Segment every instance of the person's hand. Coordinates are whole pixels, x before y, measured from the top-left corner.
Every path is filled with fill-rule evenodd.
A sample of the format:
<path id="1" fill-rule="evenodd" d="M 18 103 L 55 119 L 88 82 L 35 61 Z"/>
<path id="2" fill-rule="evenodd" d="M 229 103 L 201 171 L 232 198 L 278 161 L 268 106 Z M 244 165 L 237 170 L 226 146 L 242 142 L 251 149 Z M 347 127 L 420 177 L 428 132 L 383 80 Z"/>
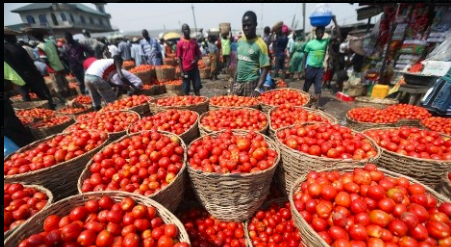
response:
<path id="1" fill-rule="evenodd" d="M 333 15 L 332 19 L 335 24 L 336 22 L 336 17 L 337 16 Z"/>
<path id="2" fill-rule="evenodd" d="M 85 107 L 81 104 L 75 101 L 75 99 L 71 100 L 70 100 L 66 102 L 66 106 L 74 108 L 81 108 Z"/>
<path id="3" fill-rule="evenodd" d="M 255 90 L 251 93 L 251 97 L 255 98 L 259 96 L 260 96 L 260 91 Z"/>
<path id="4" fill-rule="evenodd" d="M 193 65 L 197 64 L 197 60 L 193 60 L 191 63 L 191 65 Z"/>
<path id="5" fill-rule="evenodd" d="M 182 78 L 185 78 L 185 73 L 182 71 L 180 74 L 181 79 Z"/>

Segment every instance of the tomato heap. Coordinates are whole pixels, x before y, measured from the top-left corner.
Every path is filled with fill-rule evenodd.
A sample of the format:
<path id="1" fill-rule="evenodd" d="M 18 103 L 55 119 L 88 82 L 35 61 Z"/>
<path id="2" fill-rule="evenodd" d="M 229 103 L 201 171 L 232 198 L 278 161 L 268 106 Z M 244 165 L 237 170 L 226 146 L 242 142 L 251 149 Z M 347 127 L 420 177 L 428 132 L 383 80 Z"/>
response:
<path id="1" fill-rule="evenodd" d="M 307 176 L 306 181 L 301 184 L 300 190 L 294 194 L 294 206 L 307 223 L 330 245 L 334 247 L 351 246 L 362 246 L 374 247 L 384 246 L 388 247 L 451 246 L 451 202 L 438 204 L 436 198 L 429 194 L 421 184 L 413 184 L 403 177 L 396 178 L 386 176 L 373 164 L 369 164 L 362 168 L 356 169 L 352 172 L 310 172 Z"/>
<path id="2" fill-rule="evenodd" d="M 216 246 L 229 247 L 245 247 L 244 231 L 242 223 L 220 221 L 209 215 L 207 211 L 199 209 L 192 209 L 182 213 L 179 218 L 187 231 L 190 238 L 192 247 Z"/>
<path id="3" fill-rule="evenodd" d="M 42 118 L 48 118 L 53 117 L 55 116 L 55 112 L 53 110 L 38 108 L 33 108 L 35 109 L 26 110 L 22 110 L 16 111 L 16 115 L 19 117 L 23 117 Z"/>
<path id="4" fill-rule="evenodd" d="M 276 84 L 276 88 L 284 88 L 288 87 L 287 83 L 283 80 L 281 79 L 277 81 Z"/>
<path id="5" fill-rule="evenodd" d="M 216 137 L 210 136 L 206 136 L 193 142 L 188 149 L 189 164 L 192 168 L 200 170 L 204 172 L 213 172 L 225 174 L 228 173 L 251 173 L 266 170 L 273 166 L 277 158 L 277 152 L 270 148 L 262 135 L 251 132 L 243 136 L 235 135 L 229 130 L 220 134 Z"/>
<path id="6" fill-rule="evenodd" d="M 235 129 L 255 131 L 259 131 L 265 128 L 267 124 L 267 118 L 265 114 L 257 110 L 249 109 L 236 109 L 224 108 L 222 109 L 210 111 L 202 118 L 200 122 L 203 127 L 211 131 L 216 131 L 228 129 Z"/>
<path id="7" fill-rule="evenodd" d="M 231 96 L 215 96 L 211 98 L 210 99 L 210 104 L 215 106 L 230 107 L 240 107 L 251 106 L 255 106 L 259 104 L 256 98 L 242 96 L 238 96 L 235 95 Z"/>
<path id="8" fill-rule="evenodd" d="M 152 98 L 147 96 L 142 95 L 136 96 L 138 95 L 133 95 L 128 97 L 127 97 L 116 101 L 107 105 L 103 110 L 105 111 L 124 110 L 134 107 L 144 104 L 148 103 L 149 100 L 152 100 Z"/>
<path id="9" fill-rule="evenodd" d="M 273 202 L 268 209 L 263 210 L 259 210 L 251 220 L 248 226 L 250 238 L 254 247 L 265 247 L 288 246 L 300 246 L 301 236 L 299 230 L 294 225 L 288 202 L 281 205 Z"/>
<path id="10" fill-rule="evenodd" d="M 92 100 L 90 96 L 88 95 L 79 95 L 74 98 L 75 102 L 82 104 L 92 104 Z"/>
<path id="11" fill-rule="evenodd" d="M 153 65 L 149 65 L 143 64 L 145 65 L 140 65 L 133 68 L 129 70 L 130 73 L 134 73 L 134 74 L 136 73 L 149 72 L 149 71 L 154 69 L 155 67 Z"/>
<path id="12" fill-rule="evenodd" d="M 105 196 L 98 200 L 94 199 L 88 201 L 82 206 L 75 207 L 69 214 L 62 217 L 59 215 L 51 215 L 46 218 L 43 225 L 43 232 L 32 235 L 26 239 L 21 241 L 18 247 L 59 246 L 93 246 L 104 247 L 113 246 L 136 247 L 140 246 L 147 247 L 188 247 L 188 243 L 179 243 L 177 236 L 180 230 L 173 224 L 165 224 L 162 218 L 159 216 L 156 208 L 152 206 L 147 206 L 139 204 L 130 198 L 124 198 L 121 202 L 116 202 L 111 197 Z"/>
<path id="13" fill-rule="evenodd" d="M 183 159 L 184 149 L 180 146 L 179 139 L 175 136 L 171 138 L 156 132 L 145 131 L 139 134 L 109 145 L 93 157 L 93 161 L 90 166 L 91 177 L 83 181 L 82 192 L 112 190 L 119 190 L 137 193 L 142 195 L 149 196 L 169 185 L 175 178 L 183 167 Z"/>
<path id="14" fill-rule="evenodd" d="M 285 104 L 280 106 L 271 112 L 271 125 L 272 129 L 277 129 L 295 124 L 302 124 L 308 122 L 328 122 L 328 120 L 317 114 L 298 107 L 296 107 L 290 104 Z"/>
<path id="15" fill-rule="evenodd" d="M 30 99 L 35 100 L 40 98 L 36 95 L 38 94 L 33 93 L 29 93 Z M 22 100 L 22 96 L 20 94 L 18 95 L 12 96 L 11 99 L 14 100 Z"/>
<path id="16" fill-rule="evenodd" d="M 129 127 L 129 125 L 139 120 L 139 115 L 133 112 L 113 111 L 108 111 L 106 112 L 101 112 L 96 114 L 79 116 L 76 124 L 70 126 L 66 131 L 81 130 L 98 130 L 105 131 L 109 133 L 119 132 L 124 131 Z"/>
<path id="17" fill-rule="evenodd" d="M 65 108 L 58 110 L 57 109 L 57 113 L 62 114 L 67 114 L 72 115 L 80 113 L 87 110 L 89 108 L 87 107 L 65 107 Z"/>
<path id="18" fill-rule="evenodd" d="M 104 143 L 107 139 L 107 135 L 103 132 L 91 131 L 76 131 L 71 133 L 56 136 L 51 139 L 42 142 L 34 148 L 18 153 L 14 153 L 9 159 L 4 162 L 4 175 L 15 175 L 38 170 L 56 165 L 62 162 L 68 161 L 89 151 Z"/>
<path id="19" fill-rule="evenodd" d="M 72 119 L 68 116 L 60 116 L 58 117 L 50 118 L 42 120 L 38 122 L 34 123 L 29 126 L 32 128 L 46 128 L 58 125 L 60 125 L 67 122 L 71 120 Z"/>
<path id="20" fill-rule="evenodd" d="M 124 67 L 128 67 L 135 66 L 135 62 L 133 61 L 123 61 L 122 67 L 123 66 Z"/>
<path id="21" fill-rule="evenodd" d="M 172 81 L 167 81 L 163 83 L 166 85 L 173 85 L 177 86 L 182 85 L 182 80 L 170 80 Z"/>
<path id="22" fill-rule="evenodd" d="M 207 100 L 203 97 L 199 96 L 174 96 L 170 97 L 164 98 L 157 100 L 157 105 L 162 106 L 183 106 L 196 105 L 202 103 L 203 103 Z"/>
<path id="23" fill-rule="evenodd" d="M 24 126 L 28 126 L 29 124 L 33 123 L 34 119 L 30 117 L 18 117 L 21 122 Z"/>
<path id="24" fill-rule="evenodd" d="M 308 100 L 306 96 L 295 90 L 286 89 L 282 89 L 280 90 L 268 91 L 259 96 L 259 100 L 260 102 L 268 105 L 277 106 L 284 104 L 292 104 L 298 106 L 302 106 L 308 103 Z"/>
<path id="25" fill-rule="evenodd" d="M 434 131 L 423 130 L 413 127 L 399 127 L 401 128 L 396 128 L 380 130 L 371 130 L 364 132 L 381 147 L 389 151 L 416 158 L 443 160 L 451 160 L 451 139 L 447 140 Z"/>
<path id="26" fill-rule="evenodd" d="M 45 207 L 49 198 L 48 198 L 46 194 L 41 192 L 34 188 L 29 187 L 25 187 L 21 184 L 10 184 L 6 183 L 8 184 L 4 184 L 4 232 L 12 229 L 25 222 L 26 220 L 34 215 Z"/>
<path id="27" fill-rule="evenodd" d="M 399 116 L 392 111 L 382 110 L 374 108 L 368 107 L 369 108 L 364 107 L 362 108 L 355 108 L 347 112 L 349 118 L 353 120 L 358 122 L 379 123 L 394 123 L 398 122 L 399 118 Z"/>
<path id="28" fill-rule="evenodd" d="M 332 125 L 328 123 L 319 123 L 303 126 L 298 126 L 285 129 L 282 131 L 277 132 L 277 137 L 282 143 L 291 148 L 300 152 L 316 156 L 338 159 L 350 159 L 357 160 L 368 159 L 377 156 L 377 152 L 368 139 L 363 135 L 359 133 L 353 134 L 349 128 L 338 125 L 338 124 Z"/>
<path id="29" fill-rule="evenodd" d="M 424 119 L 421 123 L 421 124 L 429 129 L 449 135 L 451 135 L 451 118 L 437 117 L 429 117 L 431 118 Z"/>
<path id="30" fill-rule="evenodd" d="M 156 129 L 162 131 L 167 131 L 173 133 L 177 135 L 181 135 L 187 131 L 196 123 L 198 115 L 194 112 L 185 110 L 178 110 L 170 109 L 170 110 L 163 112 L 157 114 L 153 116 L 145 117 L 130 126 L 129 131 L 133 133 L 139 132 L 145 130 L 149 130 Z"/>
<path id="31" fill-rule="evenodd" d="M 77 122 L 81 122 L 86 121 L 92 119 L 97 116 L 98 112 L 97 112 L 93 111 L 95 112 L 90 112 L 78 115 L 76 118 L 76 120 Z"/>
<path id="32" fill-rule="evenodd" d="M 425 108 L 417 106 L 415 106 L 407 104 L 396 104 L 390 106 L 386 108 L 386 111 L 398 115 L 400 119 L 406 119 L 421 120 L 429 117 L 432 115 Z"/>

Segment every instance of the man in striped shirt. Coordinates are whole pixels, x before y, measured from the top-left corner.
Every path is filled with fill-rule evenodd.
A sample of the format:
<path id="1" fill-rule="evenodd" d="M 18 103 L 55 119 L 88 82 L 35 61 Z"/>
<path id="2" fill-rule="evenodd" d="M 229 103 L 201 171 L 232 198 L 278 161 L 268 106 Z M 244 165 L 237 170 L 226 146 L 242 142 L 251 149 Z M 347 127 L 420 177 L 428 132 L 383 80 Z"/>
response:
<path id="1" fill-rule="evenodd" d="M 150 37 L 148 31 L 144 29 L 142 32 L 143 39 L 139 42 L 141 49 L 141 54 L 143 58 L 143 63 L 153 65 L 157 66 L 158 65 L 162 65 L 162 52 L 161 47 L 159 43 L 156 39 Z"/>

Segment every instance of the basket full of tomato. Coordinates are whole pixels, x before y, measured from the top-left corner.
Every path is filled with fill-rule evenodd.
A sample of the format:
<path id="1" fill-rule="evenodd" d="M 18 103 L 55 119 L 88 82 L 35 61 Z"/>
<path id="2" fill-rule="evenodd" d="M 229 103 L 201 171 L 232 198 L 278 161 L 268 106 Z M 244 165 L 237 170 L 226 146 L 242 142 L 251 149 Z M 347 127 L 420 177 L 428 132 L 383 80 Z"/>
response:
<path id="1" fill-rule="evenodd" d="M 57 116 L 55 117 L 41 120 L 37 122 L 33 123 L 29 125 L 29 128 L 33 136 L 38 140 L 63 132 L 67 127 L 74 123 L 74 121 L 72 117 L 68 116 Z"/>
<path id="2" fill-rule="evenodd" d="M 413 178 L 429 186 L 434 187 L 440 183 L 441 179 L 450 168 L 451 164 L 451 137 L 439 133 L 434 131 L 425 130 L 414 127 L 409 127 L 391 128 L 380 128 L 370 129 L 364 132 L 368 136 L 376 142 L 381 148 L 381 156 L 377 164 L 388 170 L 396 172 Z"/>
<path id="3" fill-rule="evenodd" d="M 254 132 L 236 131 L 227 130 L 222 132 L 216 132 L 200 138 L 192 142 L 188 148 L 188 171 L 194 192 L 201 203 L 211 215 L 220 220 L 241 222 L 250 218 L 263 203 L 268 194 L 273 176 L 279 162 L 279 149 L 273 141 L 265 136 Z"/>
<path id="4" fill-rule="evenodd" d="M 291 190 L 289 198 L 295 224 L 302 234 L 304 244 L 311 247 L 354 246 L 451 246 L 451 229 L 449 225 L 451 218 L 451 203 L 448 198 L 441 195 L 430 188 L 411 178 L 386 170 L 377 168 L 375 164 L 368 164 L 363 167 L 337 165 L 328 169 L 310 172 L 297 180 Z"/>
<path id="5" fill-rule="evenodd" d="M 291 104 L 297 106 L 305 106 L 309 103 L 310 99 L 310 95 L 300 90 L 289 88 L 283 88 L 279 89 L 276 89 L 265 92 L 261 94 L 258 98 L 263 112 L 268 113 L 273 107 L 278 106 L 285 104 Z"/>
<path id="6" fill-rule="evenodd" d="M 211 98 L 210 97 L 209 105 L 209 109 L 212 110 L 218 110 L 222 108 L 235 108 L 242 107 L 251 108 L 259 110 L 260 109 L 260 105 L 257 99 L 252 97 L 242 96 L 232 95 L 228 95 L 226 96 L 215 96 Z"/>
<path id="7" fill-rule="evenodd" d="M 179 247 L 190 247 L 190 240 L 188 234 L 180 221 L 170 212 L 161 205 L 153 200 L 139 195 L 123 192 L 92 192 L 85 194 L 72 196 L 53 204 L 35 216 L 34 221 L 24 225 L 18 229 L 4 242 L 5 246 L 132 246 L 156 246 Z"/>
<path id="8" fill-rule="evenodd" d="M 195 111 L 200 115 L 208 111 L 209 100 L 208 97 L 202 96 L 170 96 L 152 100 L 150 103 L 150 109 L 153 114 L 170 109 L 187 110 Z"/>
<path id="9" fill-rule="evenodd" d="M 361 131 L 372 128 L 379 127 L 394 127 L 399 120 L 399 116 L 393 112 L 382 109 L 380 109 L 369 107 L 364 107 L 360 108 L 354 108 L 347 112 L 346 117 L 346 121 L 348 126 L 353 129 L 357 131 Z"/>

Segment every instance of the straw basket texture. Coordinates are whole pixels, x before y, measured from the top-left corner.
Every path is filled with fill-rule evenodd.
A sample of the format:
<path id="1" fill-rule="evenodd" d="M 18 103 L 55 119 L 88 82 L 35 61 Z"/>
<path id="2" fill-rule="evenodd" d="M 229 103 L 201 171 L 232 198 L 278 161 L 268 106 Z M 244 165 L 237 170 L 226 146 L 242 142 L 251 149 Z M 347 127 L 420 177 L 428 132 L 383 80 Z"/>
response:
<path id="1" fill-rule="evenodd" d="M 198 123 L 199 129 L 201 136 L 205 136 L 213 133 L 218 131 L 214 131 L 210 130 L 207 126 L 204 126 L 201 122 L 202 119 L 208 115 L 211 111 L 210 111 L 201 115 L 199 119 L 198 118 Z M 257 132 L 264 135 L 266 134 L 269 126 L 269 124 L 268 115 L 267 117 L 266 115 L 267 123 L 262 129 L 254 132 Z M 260 111 L 252 108 L 240 107 L 234 107 L 236 108 L 231 108 L 232 111 L 237 110 L 247 110 L 258 113 Z M 238 129 L 234 129 L 232 130 L 238 130 L 245 131 L 247 130 Z M 217 130 L 220 131 L 222 130 Z"/>
<path id="2" fill-rule="evenodd" d="M 149 115 L 150 113 L 149 104 L 147 101 L 146 103 L 129 108 L 126 110 L 132 111 L 137 113 L 141 116 Z M 153 98 L 149 97 L 149 101 L 153 100 Z"/>
<path id="3" fill-rule="evenodd" d="M 201 68 L 200 70 L 199 68 L 200 78 L 204 80 L 205 79 L 209 79 L 211 75 L 211 69 L 209 68 Z"/>
<path id="4" fill-rule="evenodd" d="M 170 223 L 176 225 L 179 231 L 178 240 L 190 244 L 190 239 L 182 223 L 170 212 L 160 204 L 151 199 L 139 195 L 123 192 L 93 192 L 80 195 L 76 195 L 57 202 L 36 215 L 33 221 L 23 225 L 12 234 L 4 243 L 5 246 L 18 246 L 22 240 L 32 235 L 43 231 L 43 225 L 46 218 L 51 215 L 59 215 L 60 217 L 68 215 L 74 207 L 83 206 L 89 200 L 102 198 L 104 196 L 110 196 L 115 202 L 119 202 L 125 198 L 131 198 L 136 201 L 136 203 L 147 207 L 152 206 L 157 209 L 157 215 L 161 217 L 164 223 L 168 224 Z"/>
<path id="5" fill-rule="evenodd" d="M 421 120 L 417 119 L 401 119 L 394 125 L 397 127 L 405 126 L 416 127 L 422 127 L 420 123 Z"/>
<path id="6" fill-rule="evenodd" d="M 38 101 L 33 101 L 23 102 L 25 101 L 20 102 L 16 102 L 12 104 L 12 107 L 16 110 L 27 110 L 37 108 L 41 108 L 50 109 L 49 104 L 47 100 L 40 100 Z"/>
<path id="7" fill-rule="evenodd" d="M 378 161 L 378 165 L 388 170 L 402 174 L 413 178 L 427 185 L 432 187 L 436 187 L 440 183 L 441 179 L 450 169 L 451 165 L 451 161 L 445 161 L 429 159 L 423 159 L 407 156 L 387 150 L 387 149 L 380 147 L 381 152 L 381 156 Z M 370 129 L 366 131 L 379 130 L 384 130 L 397 129 L 395 128 L 384 127 L 386 128 L 380 128 Z M 445 138 L 451 138 L 451 137 L 441 134 L 440 135 Z"/>
<path id="8" fill-rule="evenodd" d="M 304 219 L 296 209 L 294 205 L 293 195 L 299 190 L 301 183 L 305 181 L 307 175 L 303 175 L 298 179 L 296 181 L 291 189 L 289 197 L 290 202 L 291 206 L 292 216 L 294 220 L 296 227 L 300 230 L 304 246 L 315 247 L 330 247 L 313 229 Z M 352 172 L 355 166 L 347 166 L 337 165 L 321 171 L 329 171 L 336 170 L 342 172 Z M 408 179 L 412 183 L 421 183 L 409 177 L 393 172 L 382 169 L 378 169 L 386 174 L 385 175 L 392 177 L 403 177 Z M 441 202 L 450 201 L 447 198 L 439 194 L 429 187 L 426 186 L 426 191 L 435 197 Z"/>
<path id="9" fill-rule="evenodd" d="M 166 92 L 169 93 L 174 94 L 180 96 L 184 95 L 182 87 L 182 84 L 178 85 L 166 85 L 168 84 L 164 85 L 165 89 Z"/>
<path id="10" fill-rule="evenodd" d="M 356 161 L 351 159 L 347 160 L 329 158 L 316 156 L 300 152 L 290 148 L 279 140 L 276 135 L 275 140 L 281 149 L 282 160 L 276 175 L 279 187 L 284 193 L 288 194 L 291 187 L 296 179 L 297 178 L 311 171 L 315 171 L 329 167 L 337 163 L 348 164 L 353 164 L 358 163 L 362 164 L 369 163 L 373 163 L 377 161 L 381 155 L 381 151 L 377 144 L 371 139 L 367 137 L 371 144 L 377 152 L 377 156 L 372 158 Z M 285 129 L 293 127 L 293 125 L 278 129 L 276 133 Z M 352 129 L 352 134 L 357 134 Z M 309 125 L 313 123 L 307 123 L 303 125 Z"/>
<path id="11" fill-rule="evenodd" d="M 318 115 L 323 119 L 332 124 L 336 124 L 338 122 L 337 119 L 328 113 L 322 111 L 304 107 L 300 106 L 296 106 L 295 108 L 299 108 L 311 113 Z M 269 133 L 271 137 L 274 137 L 277 130 L 276 128 L 275 130 L 271 124 L 272 122 L 271 117 L 272 113 L 276 111 L 279 107 L 274 107 L 269 111 L 268 116 L 270 120 Z"/>
<path id="12" fill-rule="evenodd" d="M 295 91 L 302 95 L 306 98 L 307 98 L 307 102 L 302 106 L 308 105 L 310 101 L 310 95 L 307 93 L 306 93 L 303 91 L 291 88 L 279 88 L 281 89 L 276 89 L 265 92 L 266 93 L 278 91 L 285 90 Z M 260 104 L 263 112 L 264 112 L 267 114 L 268 114 L 270 110 L 277 106 L 271 105 L 269 105 L 261 101 L 260 100 Z"/>
<path id="13" fill-rule="evenodd" d="M 229 23 L 220 23 L 219 25 L 219 29 L 222 35 L 223 34 L 228 34 L 231 30 L 231 24 Z"/>
<path id="14" fill-rule="evenodd" d="M 43 210 L 51 205 L 53 201 L 53 196 L 51 192 L 46 188 L 42 186 L 36 185 L 28 185 L 24 184 L 24 187 L 27 188 L 33 188 L 43 193 L 47 196 L 48 199 L 46 204 Z M 18 227 L 15 228 L 4 232 L 4 240 L 6 240 L 14 231 L 18 229 Z M 22 224 L 28 224 L 34 220 L 34 216 L 33 216 L 29 218 Z"/>
<path id="15" fill-rule="evenodd" d="M 204 100 L 205 101 L 195 105 L 167 106 L 162 106 L 157 104 L 157 99 L 152 100 L 149 105 L 151 112 L 155 114 L 159 112 L 164 111 L 168 109 L 189 110 L 194 111 L 201 115 L 202 114 L 208 111 L 209 102 L 208 97 L 202 96 L 201 96 Z M 169 96 L 172 97 L 174 96 Z"/>
<path id="16" fill-rule="evenodd" d="M 219 220 L 240 222 L 249 219 L 262 204 L 268 195 L 273 175 L 277 167 L 279 161 L 280 155 L 278 156 L 273 166 L 266 170 L 254 173 L 238 174 L 232 174 L 206 173 L 202 171 L 193 169 L 188 164 L 188 171 L 196 196 L 209 213 Z M 270 148 L 275 150 L 279 154 L 279 150 L 275 143 L 267 137 L 264 137 Z M 243 136 L 247 132 L 239 131 L 234 131 L 234 134 Z M 217 132 L 209 136 L 216 136 L 221 133 Z"/>
<path id="17" fill-rule="evenodd" d="M 48 127 L 41 127 L 37 128 L 33 127 L 33 124 L 29 125 L 29 128 L 33 136 L 38 140 L 46 138 L 46 137 L 61 133 L 69 126 L 73 124 L 75 122 L 73 118 L 69 117 L 68 116 L 68 120 L 60 124 Z"/>
<path id="18" fill-rule="evenodd" d="M 362 131 L 373 128 L 384 127 L 395 127 L 396 125 L 396 123 L 379 123 L 361 122 L 357 121 L 350 118 L 348 114 L 346 114 L 346 118 L 347 126 L 356 131 Z"/>
<path id="19" fill-rule="evenodd" d="M 379 109 L 383 109 L 391 105 L 398 104 L 399 102 L 398 100 L 394 99 L 382 99 L 367 97 L 361 96 L 363 97 L 356 97 L 355 100 L 355 107 L 371 107 Z"/>
<path id="20" fill-rule="evenodd" d="M 179 172 L 172 182 L 167 186 L 161 190 L 148 197 L 154 200 L 161 204 L 174 213 L 177 208 L 183 197 L 184 189 L 185 176 L 186 164 L 186 151 L 184 155 L 183 165 Z M 93 162 L 94 161 L 90 160 L 84 169 L 79 177 L 77 187 L 78 185 L 78 192 L 82 195 L 82 187 L 83 183 L 86 179 L 90 178 L 92 174 L 90 168 L 90 167 Z M 125 139 L 135 136 L 140 135 L 140 133 L 136 133 L 125 136 L 114 142 L 108 145 L 113 145 L 120 142 Z M 158 131 L 163 135 L 171 137 L 176 135 L 168 132 Z M 177 136 L 183 149 L 186 150 L 186 146 L 182 139 Z M 103 149 L 99 151 L 100 153 Z"/>
<path id="21" fill-rule="evenodd" d="M 77 180 L 73 178 L 79 177 L 87 162 L 108 142 L 108 137 L 103 144 L 89 151 L 84 154 L 69 160 L 47 168 L 16 175 L 4 176 L 4 183 L 23 183 L 27 184 L 40 185 L 51 190 L 51 191 L 56 201 L 77 193 Z M 30 149 L 36 148 L 40 143 L 51 139 L 57 135 L 55 135 L 32 143 L 16 151 L 15 153 L 20 153 Z M 14 153 L 4 158 L 4 161 L 9 160 Z"/>
<path id="22" fill-rule="evenodd" d="M 173 67 L 177 66 L 177 60 L 174 58 L 165 58 L 163 59 L 163 63 L 164 65 L 175 66 Z"/>
<path id="23" fill-rule="evenodd" d="M 155 69 L 156 73 L 156 77 L 159 82 L 164 82 L 172 80 L 175 78 L 175 68 L 172 66 L 157 66 Z"/>
<path id="24" fill-rule="evenodd" d="M 72 114 L 62 113 L 58 109 L 56 112 L 57 115 L 62 116 L 68 116 L 75 120 L 77 116 L 87 113 L 92 112 L 93 110 L 93 109 L 92 105 L 83 105 L 86 107 L 85 110 L 82 111 L 77 113 Z"/>
<path id="25" fill-rule="evenodd" d="M 147 83 L 151 81 L 151 71 L 149 70 L 150 71 L 136 72 L 135 71 L 134 75 L 141 79 L 143 83 Z"/>

